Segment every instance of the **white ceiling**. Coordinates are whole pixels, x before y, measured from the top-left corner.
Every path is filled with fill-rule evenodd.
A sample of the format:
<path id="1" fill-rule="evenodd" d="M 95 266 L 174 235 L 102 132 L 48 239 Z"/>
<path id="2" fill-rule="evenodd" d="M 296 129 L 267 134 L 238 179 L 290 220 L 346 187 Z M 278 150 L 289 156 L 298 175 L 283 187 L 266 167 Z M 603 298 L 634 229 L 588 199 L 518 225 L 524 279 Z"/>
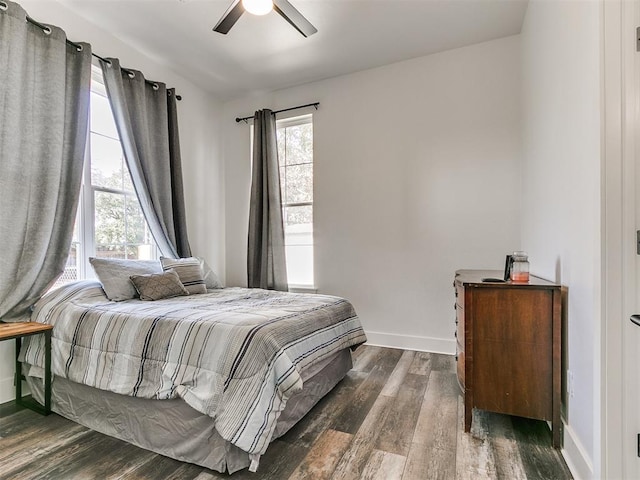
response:
<path id="1" fill-rule="evenodd" d="M 255 92 L 282 88 L 353 72 L 519 33 L 527 7 L 527 0 L 291 0 L 292 4 L 318 29 L 318 33 L 306 39 L 275 12 L 259 17 L 245 13 L 226 36 L 213 32 L 212 28 L 233 0 L 59 0 L 81 16 L 154 59 L 159 61 L 223 100 L 235 98 Z"/>

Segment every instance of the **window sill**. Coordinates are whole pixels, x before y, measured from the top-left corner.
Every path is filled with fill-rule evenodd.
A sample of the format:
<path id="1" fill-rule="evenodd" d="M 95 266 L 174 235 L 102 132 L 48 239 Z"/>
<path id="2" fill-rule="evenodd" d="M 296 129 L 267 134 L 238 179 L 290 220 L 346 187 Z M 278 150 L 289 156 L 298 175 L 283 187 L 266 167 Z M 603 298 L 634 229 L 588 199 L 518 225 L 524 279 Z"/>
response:
<path id="1" fill-rule="evenodd" d="M 313 286 L 307 285 L 293 285 L 289 284 L 288 291 L 291 293 L 299 293 L 314 294 L 318 293 L 318 289 Z"/>

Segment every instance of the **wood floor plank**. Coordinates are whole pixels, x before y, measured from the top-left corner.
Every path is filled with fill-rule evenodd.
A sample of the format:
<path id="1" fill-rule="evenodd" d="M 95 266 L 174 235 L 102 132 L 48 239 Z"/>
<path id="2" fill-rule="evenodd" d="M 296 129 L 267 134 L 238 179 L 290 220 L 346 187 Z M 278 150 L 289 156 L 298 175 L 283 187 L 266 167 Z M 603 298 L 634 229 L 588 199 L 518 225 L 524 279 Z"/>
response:
<path id="1" fill-rule="evenodd" d="M 459 391 L 455 374 L 438 371 L 432 371 L 428 378 L 428 381 L 412 442 L 432 448 L 438 448 L 446 450 L 455 448 L 457 440 L 456 431 L 458 419 L 458 411 Z"/>
<path id="2" fill-rule="evenodd" d="M 440 479 L 444 480 L 454 478 L 456 471 L 456 450 L 457 438 L 456 431 L 458 424 L 458 394 L 457 382 L 454 374 L 440 371 L 432 371 L 429 376 L 427 386 L 416 425 L 406 464 L 403 480 Z"/>
<path id="3" fill-rule="evenodd" d="M 406 375 L 414 360 L 415 352 L 409 351 L 403 351 L 399 360 L 384 386 L 381 395 L 393 397 L 397 395 L 398 391 L 403 383 Z"/>
<path id="4" fill-rule="evenodd" d="M 332 479 L 337 480 L 356 480 L 360 478 L 362 474 L 369 457 L 373 451 L 378 436 L 380 432 L 380 425 L 384 424 L 394 398 L 385 396 L 378 396 L 375 402 L 369 411 L 367 416 L 354 436 L 350 446 L 340 460 L 333 475 Z"/>
<path id="5" fill-rule="evenodd" d="M 40 425 L 46 424 L 51 421 L 55 421 L 61 417 L 56 416 L 56 415 L 44 416 L 30 409 L 19 407 L 14 414 L 3 417 L 0 417 L 0 438 L 4 438 L 13 436 L 14 432 L 18 432 L 30 427 Z"/>
<path id="6" fill-rule="evenodd" d="M 203 468 L 195 465 L 186 463 L 182 463 L 177 469 L 173 470 L 170 474 L 161 476 L 156 478 L 161 478 L 164 480 L 192 480 L 202 472 Z M 215 475 L 221 480 L 225 477 L 220 474 Z"/>
<path id="7" fill-rule="evenodd" d="M 353 435 L 329 429 L 320 436 L 304 459 L 289 478 L 289 480 L 330 480 L 338 463 L 352 442 Z"/>
<path id="8" fill-rule="evenodd" d="M 124 478 L 130 478 L 130 474 L 138 468 L 157 456 L 157 454 L 132 445 L 127 444 L 109 436 L 109 442 L 102 445 L 99 451 L 89 451 L 89 461 L 85 462 L 76 462 L 67 468 L 64 474 L 71 478 L 110 478 L 114 463 L 119 466 L 119 477 Z"/>
<path id="9" fill-rule="evenodd" d="M 551 478 L 560 480 L 572 477 L 566 465 L 562 460 L 559 451 L 553 448 L 549 448 L 551 444 L 551 433 L 546 422 L 518 417 L 512 417 L 512 422 L 514 426 L 514 431 L 518 444 L 522 464 L 528 478 Z"/>
<path id="10" fill-rule="evenodd" d="M 355 434 L 363 422 L 369 411 L 372 407 L 390 375 L 402 355 L 402 351 L 389 349 L 388 355 L 378 359 L 378 363 L 371 371 L 367 377 L 354 393 L 349 404 L 344 406 L 340 413 L 332 422 L 330 428 L 347 433 Z"/>
<path id="11" fill-rule="evenodd" d="M 414 433 L 422 404 L 429 377 L 412 374 L 406 374 L 403 379 L 402 388 L 398 393 L 384 424 L 381 428 L 381 432 L 375 445 L 377 449 L 406 457 L 412 444 Z M 381 394 L 382 396 L 387 390 L 386 385 Z"/>
<path id="12" fill-rule="evenodd" d="M 386 353 L 382 347 L 371 346 L 362 347 L 362 352 L 357 357 L 353 358 L 353 369 L 357 371 L 361 371 L 368 372 L 375 366 L 377 360 Z"/>
<path id="13" fill-rule="evenodd" d="M 276 439 L 269 447 L 266 453 L 261 457 L 258 472 L 260 473 L 259 478 L 263 480 L 280 480 L 287 479 L 308 453 L 308 449 Z M 233 474 L 233 480 L 256 480 L 256 474 L 245 469 Z"/>
<path id="14" fill-rule="evenodd" d="M 193 480 L 215 480 L 219 479 L 219 476 L 206 472 L 202 472 L 196 476 Z"/>
<path id="15" fill-rule="evenodd" d="M 457 433 L 456 474 L 456 478 L 462 480 L 468 480 L 493 479 L 497 478 L 497 472 L 495 466 L 495 460 L 492 448 L 488 438 L 488 430 L 484 421 L 485 417 L 484 412 L 480 410 L 474 410 L 473 421 L 471 432 L 464 433 L 464 400 L 460 395 L 458 409 L 459 415 Z"/>
<path id="16" fill-rule="evenodd" d="M 410 368 L 408 373 L 419 375 L 423 375 L 428 376 L 431 370 L 431 354 L 427 352 L 415 352 L 414 360 Z"/>
<path id="17" fill-rule="evenodd" d="M 359 480 L 401 480 L 405 466 L 406 457 L 383 451 L 378 450 L 374 450 L 369 459 Z"/>
<path id="18" fill-rule="evenodd" d="M 527 478 L 523 465 L 510 416 L 496 413 L 486 413 L 486 419 L 489 430 L 490 440 L 493 446 L 497 478 L 506 478 L 516 480 L 521 480 Z"/>
<path id="19" fill-rule="evenodd" d="M 8 428 L 3 431 L 3 435 L 0 439 L 0 462 L 3 457 L 14 455 L 17 452 L 21 452 L 33 445 L 42 443 L 46 437 L 55 437 L 58 432 L 67 432 L 69 428 L 74 424 L 79 431 L 81 427 L 59 416 L 54 414 L 47 417 L 43 417 L 33 411 L 32 418 L 19 416 L 22 422 Z"/>
<path id="20" fill-rule="evenodd" d="M 456 368 L 455 357 L 451 355 L 448 355 L 432 353 L 431 356 L 431 367 L 432 371 L 440 371 L 454 373 Z"/>
<path id="21" fill-rule="evenodd" d="M 73 458 L 73 465 L 77 466 L 92 460 L 98 451 L 106 451 L 105 446 L 110 443 L 111 438 L 94 431 L 86 430 L 69 441 L 65 442 L 63 446 L 58 445 L 56 449 L 49 445 L 43 448 L 41 453 L 33 456 L 30 462 L 20 462 L 18 469 L 14 463 L 7 470 L 3 469 L 4 474 L 15 480 L 27 480 L 35 478 L 45 478 L 49 480 L 65 480 L 71 477 L 67 474 Z"/>
<path id="22" fill-rule="evenodd" d="M 28 410 L 0 404 L 0 479 L 54 479 L 199 480 L 339 480 L 343 479 L 378 480 L 498 479 L 513 480 L 570 479 L 571 475 L 559 452 L 552 448 L 549 428 L 541 422 L 476 410 L 471 435 L 463 432 L 462 405 L 455 375 L 453 357 L 422 352 L 405 353 L 401 350 L 364 346 L 356 357 L 360 370 L 353 370 L 302 420 L 280 439 L 274 441 L 262 458 L 257 473 L 241 470 L 232 476 L 164 457 L 92 431 L 54 414 L 45 417 Z"/>
<path id="23" fill-rule="evenodd" d="M 117 472 L 112 472 L 109 476 L 110 479 L 135 480 L 152 480 L 162 478 L 166 478 L 172 475 L 180 475 L 179 469 L 185 465 L 183 462 L 159 455 L 154 455 L 151 459 L 141 464 L 133 470 L 128 472 L 122 472 L 119 467 Z M 222 479 L 221 474 L 218 478 Z"/>
<path id="24" fill-rule="evenodd" d="M 205 471 L 203 471 L 193 479 L 196 480 L 218 480 L 220 479 L 220 475 L 218 475 Z"/>
<path id="25" fill-rule="evenodd" d="M 351 404 L 356 391 L 368 376 L 367 372 L 361 372 L 352 370 L 329 394 L 319 401 L 317 405 L 300 421 L 289 430 L 282 438 L 282 440 L 308 448 L 313 444 L 323 431 L 327 430 L 327 426 L 337 421 L 337 418 L 347 405 Z"/>
<path id="26" fill-rule="evenodd" d="M 58 428 L 52 429 L 48 431 L 26 431 L 19 436 L 11 437 L 0 441 L 0 449 L 2 456 L 0 460 L 0 471 L 8 471 L 20 468 L 25 465 L 29 465 L 33 466 L 33 462 L 48 454 L 73 442 L 77 439 L 85 436 L 91 431 L 82 426 L 66 421 Z"/>

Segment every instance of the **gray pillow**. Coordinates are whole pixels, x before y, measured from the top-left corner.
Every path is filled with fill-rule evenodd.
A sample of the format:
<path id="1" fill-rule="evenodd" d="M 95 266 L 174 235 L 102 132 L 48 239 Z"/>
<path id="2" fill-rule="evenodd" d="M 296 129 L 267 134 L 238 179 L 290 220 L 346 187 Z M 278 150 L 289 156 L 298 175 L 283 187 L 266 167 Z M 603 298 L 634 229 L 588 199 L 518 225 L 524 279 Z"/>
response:
<path id="1" fill-rule="evenodd" d="M 182 283 L 190 294 L 197 294 L 206 293 L 207 289 L 206 288 L 200 262 L 197 258 L 193 257 L 175 259 L 164 257 L 160 257 L 161 264 L 164 271 L 171 269 L 175 270 Z"/>
<path id="2" fill-rule="evenodd" d="M 139 294 L 141 300 L 152 301 L 189 294 L 181 282 L 175 270 L 171 269 L 162 273 L 139 275 L 131 275 L 130 280 Z"/>
<path id="3" fill-rule="evenodd" d="M 115 259 L 97 258 L 91 257 L 89 260 L 95 272 L 98 279 L 101 283 L 107 297 L 113 301 L 121 301 L 138 297 L 138 293 L 130 280 L 130 276 L 154 273 L 162 273 L 162 268 L 160 262 L 151 260 L 135 260 Z"/>

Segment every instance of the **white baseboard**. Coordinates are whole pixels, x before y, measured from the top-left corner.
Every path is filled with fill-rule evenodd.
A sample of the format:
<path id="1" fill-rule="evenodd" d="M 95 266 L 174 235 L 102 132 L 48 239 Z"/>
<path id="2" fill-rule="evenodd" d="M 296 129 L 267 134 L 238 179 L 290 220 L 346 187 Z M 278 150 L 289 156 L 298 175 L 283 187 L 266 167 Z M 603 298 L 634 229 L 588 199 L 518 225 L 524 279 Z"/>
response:
<path id="1" fill-rule="evenodd" d="M 0 379 L 0 404 L 2 404 L 14 400 L 15 396 L 15 391 L 14 387 L 13 376 L 12 377 Z"/>
<path id="2" fill-rule="evenodd" d="M 0 381 L 0 404 L 10 402 L 15 400 L 15 394 L 14 379 L 12 375 L 11 377 L 2 379 Z M 22 384 L 22 395 L 25 396 L 31 393 L 27 383 L 23 381 Z"/>
<path id="3" fill-rule="evenodd" d="M 564 434 L 564 445 L 561 452 L 573 476 L 577 480 L 589 480 L 594 479 L 594 474 L 592 461 L 587 454 L 585 449 L 577 437 L 572 428 L 563 422 Z"/>
<path id="4" fill-rule="evenodd" d="M 455 340 L 428 337 L 412 336 L 387 333 L 365 331 L 368 339 L 366 345 L 378 346 L 435 353 L 449 354 L 451 355 L 455 354 Z"/>

